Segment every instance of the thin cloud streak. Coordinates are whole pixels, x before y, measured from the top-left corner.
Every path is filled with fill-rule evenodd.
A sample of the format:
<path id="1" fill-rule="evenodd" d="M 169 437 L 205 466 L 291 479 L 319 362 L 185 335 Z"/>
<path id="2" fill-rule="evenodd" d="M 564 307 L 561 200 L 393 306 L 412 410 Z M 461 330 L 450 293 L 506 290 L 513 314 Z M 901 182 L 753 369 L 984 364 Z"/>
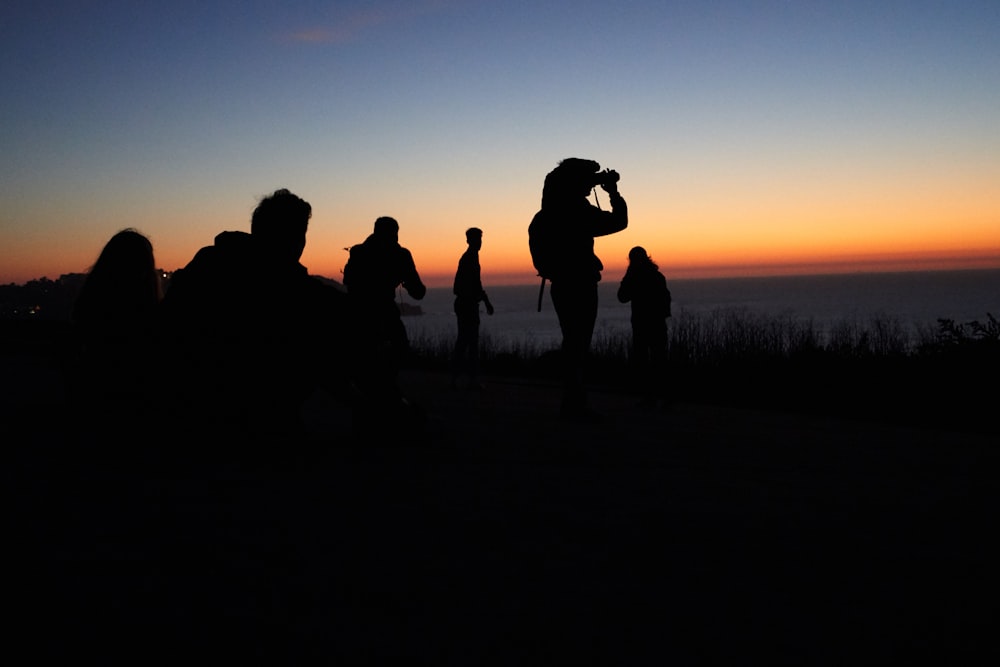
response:
<path id="1" fill-rule="evenodd" d="M 318 26 L 294 32 L 286 36 L 290 41 L 308 43 L 346 44 L 356 41 L 363 32 L 381 25 L 401 21 L 435 12 L 443 11 L 456 4 L 439 0 L 431 0 L 413 6 L 412 3 L 399 3 L 383 8 L 355 12 L 338 21 L 331 27 Z"/>

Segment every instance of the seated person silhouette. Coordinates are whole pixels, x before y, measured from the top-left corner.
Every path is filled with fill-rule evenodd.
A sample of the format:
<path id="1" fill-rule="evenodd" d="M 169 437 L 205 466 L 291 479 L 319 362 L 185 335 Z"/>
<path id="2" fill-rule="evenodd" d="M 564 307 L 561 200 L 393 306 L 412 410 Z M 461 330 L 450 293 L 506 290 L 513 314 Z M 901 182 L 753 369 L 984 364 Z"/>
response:
<path id="1" fill-rule="evenodd" d="M 300 262 L 312 210 L 310 204 L 284 188 L 262 199 L 252 215 L 250 233 L 226 230 L 217 235 L 213 245 L 202 248 L 186 266 L 175 273 L 162 303 L 167 349 L 171 350 L 166 375 L 173 378 L 173 417 L 195 429 L 217 436 L 219 440 L 297 436 L 302 435 L 301 407 L 314 391 L 323 387 L 344 400 L 350 397 L 351 369 L 349 365 L 352 325 L 345 292 L 312 276 Z"/>

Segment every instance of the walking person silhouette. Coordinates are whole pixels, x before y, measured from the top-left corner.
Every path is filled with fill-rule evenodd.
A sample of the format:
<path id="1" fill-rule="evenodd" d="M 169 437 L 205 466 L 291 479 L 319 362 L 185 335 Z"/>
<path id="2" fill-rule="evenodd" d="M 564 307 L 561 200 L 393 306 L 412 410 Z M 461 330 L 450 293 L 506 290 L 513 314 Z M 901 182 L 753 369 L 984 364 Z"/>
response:
<path id="1" fill-rule="evenodd" d="M 562 335 L 561 354 L 563 390 L 560 412 L 561 418 L 572 421 L 595 422 L 602 418 L 590 407 L 584 381 L 584 376 L 598 310 L 598 284 L 604 266 L 594 251 L 594 238 L 623 231 L 628 225 L 627 204 L 618 190 L 619 173 L 612 170 L 601 171 L 597 161 L 578 158 L 565 158 L 545 178 L 540 209 L 529 224 L 529 247 L 534 265 L 542 279 L 551 282 L 550 296 L 557 315 Z M 590 203 L 587 197 L 598 184 L 610 196 L 611 210 L 605 211 Z"/>
<path id="2" fill-rule="evenodd" d="M 479 368 L 479 355 L 480 303 L 484 304 L 487 314 L 493 316 L 494 308 L 482 285 L 479 252 L 482 246 L 483 231 L 479 228 L 471 227 L 465 233 L 468 248 L 460 258 L 453 285 L 454 304 L 457 326 L 457 335 L 453 353 L 452 366 L 452 386 L 458 389 L 464 379 L 468 388 L 473 389 L 483 388 L 478 376 Z"/>

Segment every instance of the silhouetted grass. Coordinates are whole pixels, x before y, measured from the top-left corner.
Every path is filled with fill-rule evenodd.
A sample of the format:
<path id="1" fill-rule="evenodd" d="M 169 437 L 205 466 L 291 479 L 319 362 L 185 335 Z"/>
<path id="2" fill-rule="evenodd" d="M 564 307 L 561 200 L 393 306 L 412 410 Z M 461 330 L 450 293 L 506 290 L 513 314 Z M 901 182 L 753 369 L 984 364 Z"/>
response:
<path id="1" fill-rule="evenodd" d="M 811 320 L 761 314 L 745 309 L 721 309 L 706 313 L 678 312 L 669 322 L 668 360 L 661 380 L 666 394 L 674 400 L 892 420 L 909 423 L 996 432 L 995 406 L 1000 404 L 1000 322 L 988 312 L 984 321 L 957 322 L 941 318 L 934 324 L 911 326 L 886 315 L 847 319 L 823 326 Z M 482 373 L 487 376 L 536 378 L 557 382 L 560 375 L 557 343 L 543 344 L 528 337 L 513 340 L 495 337 L 485 330 L 480 340 Z M 5 355 L 34 357 L 56 363 L 69 354 L 69 322 L 12 320 L 0 326 L 0 342 Z M 598 329 L 593 340 L 588 382 L 605 390 L 630 392 L 634 384 L 629 363 L 630 332 Z M 413 337 L 412 367 L 444 371 L 449 368 L 453 339 Z"/>
<path id="2" fill-rule="evenodd" d="M 729 308 L 703 313 L 682 312 L 669 320 L 669 361 L 673 366 L 706 369 L 752 363 L 777 363 L 798 362 L 820 356 L 847 361 L 916 358 L 953 350 L 987 352 L 1000 342 L 1000 324 L 988 313 L 985 325 L 977 321 L 959 324 L 951 320 L 938 320 L 937 326 L 908 327 L 895 317 L 877 314 L 865 319 L 843 319 L 822 330 L 814 321 L 785 316 L 764 315 L 745 309 Z M 529 338 L 510 340 L 494 338 L 487 330 L 480 337 L 480 354 L 483 367 L 496 374 L 531 369 L 557 350 L 557 346 L 544 346 Z M 592 343 L 592 357 L 595 364 L 625 364 L 628 360 L 630 332 L 597 330 Z M 447 368 L 454 342 L 450 337 L 418 336 L 411 340 L 417 364 L 427 368 Z"/>
<path id="3" fill-rule="evenodd" d="M 910 326 L 891 316 L 877 314 L 865 319 L 845 319 L 823 327 L 813 320 L 761 314 L 747 309 L 731 308 L 702 313 L 680 312 L 669 320 L 668 363 L 662 382 L 673 399 L 909 421 L 915 424 L 935 424 L 966 428 L 986 428 L 998 397 L 997 384 L 1000 373 L 1000 323 L 989 313 L 984 323 L 938 320 L 937 325 Z M 558 350 L 531 340 L 497 341 L 485 331 L 481 339 L 481 365 L 484 375 L 558 378 Z M 589 381 L 610 390 L 629 391 L 632 385 L 629 364 L 629 331 L 596 331 L 593 342 Z M 416 366 L 430 369 L 447 369 L 454 340 L 417 338 L 412 341 Z"/>

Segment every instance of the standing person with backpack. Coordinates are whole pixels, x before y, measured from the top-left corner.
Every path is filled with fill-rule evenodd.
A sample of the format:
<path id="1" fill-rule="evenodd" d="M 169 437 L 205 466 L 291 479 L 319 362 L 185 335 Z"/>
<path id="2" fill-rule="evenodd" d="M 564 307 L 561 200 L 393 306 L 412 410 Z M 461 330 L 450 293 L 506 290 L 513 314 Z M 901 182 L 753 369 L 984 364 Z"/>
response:
<path id="1" fill-rule="evenodd" d="M 663 398 L 663 392 L 660 388 L 667 355 L 667 320 L 671 315 L 671 295 L 664 276 L 657 265 L 642 246 L 634 246 L 629 253 L 629 265 L 617 291 L 617 297 L 620 303 L 631 303 L 631 317 L 632 337 L 629 361 L 641 395 L 639 407 L 646 409 L 654 408 L 658 398 Z"/>
<path id="2" fill-rule="evenodd" d="M 411 298 L 421 301 L 426 293 L 426 288 L 419 275 L 410 251 L 398 243 L 399 224 L 394 218 L 383 216 L 376 219 L 372 233 L 361 243 L 350 247 L 348 261 L 343 270 L 343 283 L 357 310 L 363 319 L 362 327 L 365 331 L 365 339 L 382 346 L 396 365 L 402 363 L 409 351 L 409 340 L 395 296 L 396 288 L 402 286 Z"/>
<path id="3" fill-rule="evenodd" d="M 594 251 L 594 238 L 623 231 L 628 225 L 627 204 L 618 191 L 619 174 L 612 170 L 601 171 L 597 161 L 567 157 L 545 176 L 541 206 L 529 226 L 529 246 L 534 266 L 543 280 L 551 283 L 551 299 L 557 314 L 562 334 L 561 349 L 563 388 L 560 416 L 570 421 L 595 422 L 601 418 L 589 405 L 584 383 L 584 373 L 598 310 L 598 284 L 604 266 Z M 598 184 L 610 197 L 611 211 L 604 211 L 586 199 Z"/>
<path id="4" fill-rule="evenodd" d="M 404 420 L 424 419 L 414 405 L 403 395 L 397 383 L 398 373 L 410 353 L 409 339 L 395 295 L 401 285 L 412 299 L 422 300 L 427 292 L 417 270 L 411 252 L 398 243 L 399 224 L 395 218 L 383 216 L 375 220 L 373 231 L 363 242 L 349 248 L 349 258 L 343 270 L 343 280 L 356 320 L 356 335 L 362 349 L 355 362 L 355 374 L 362 386 L 362 393 L 371 399 L 359 404 L 355 411 L 354 430 L 371 435 L 382 433 L 387 425 L 395 421 L 398 415 L 387 420 L 382 406 L 393 404 L 400 405 L 408 415 Z"/>

